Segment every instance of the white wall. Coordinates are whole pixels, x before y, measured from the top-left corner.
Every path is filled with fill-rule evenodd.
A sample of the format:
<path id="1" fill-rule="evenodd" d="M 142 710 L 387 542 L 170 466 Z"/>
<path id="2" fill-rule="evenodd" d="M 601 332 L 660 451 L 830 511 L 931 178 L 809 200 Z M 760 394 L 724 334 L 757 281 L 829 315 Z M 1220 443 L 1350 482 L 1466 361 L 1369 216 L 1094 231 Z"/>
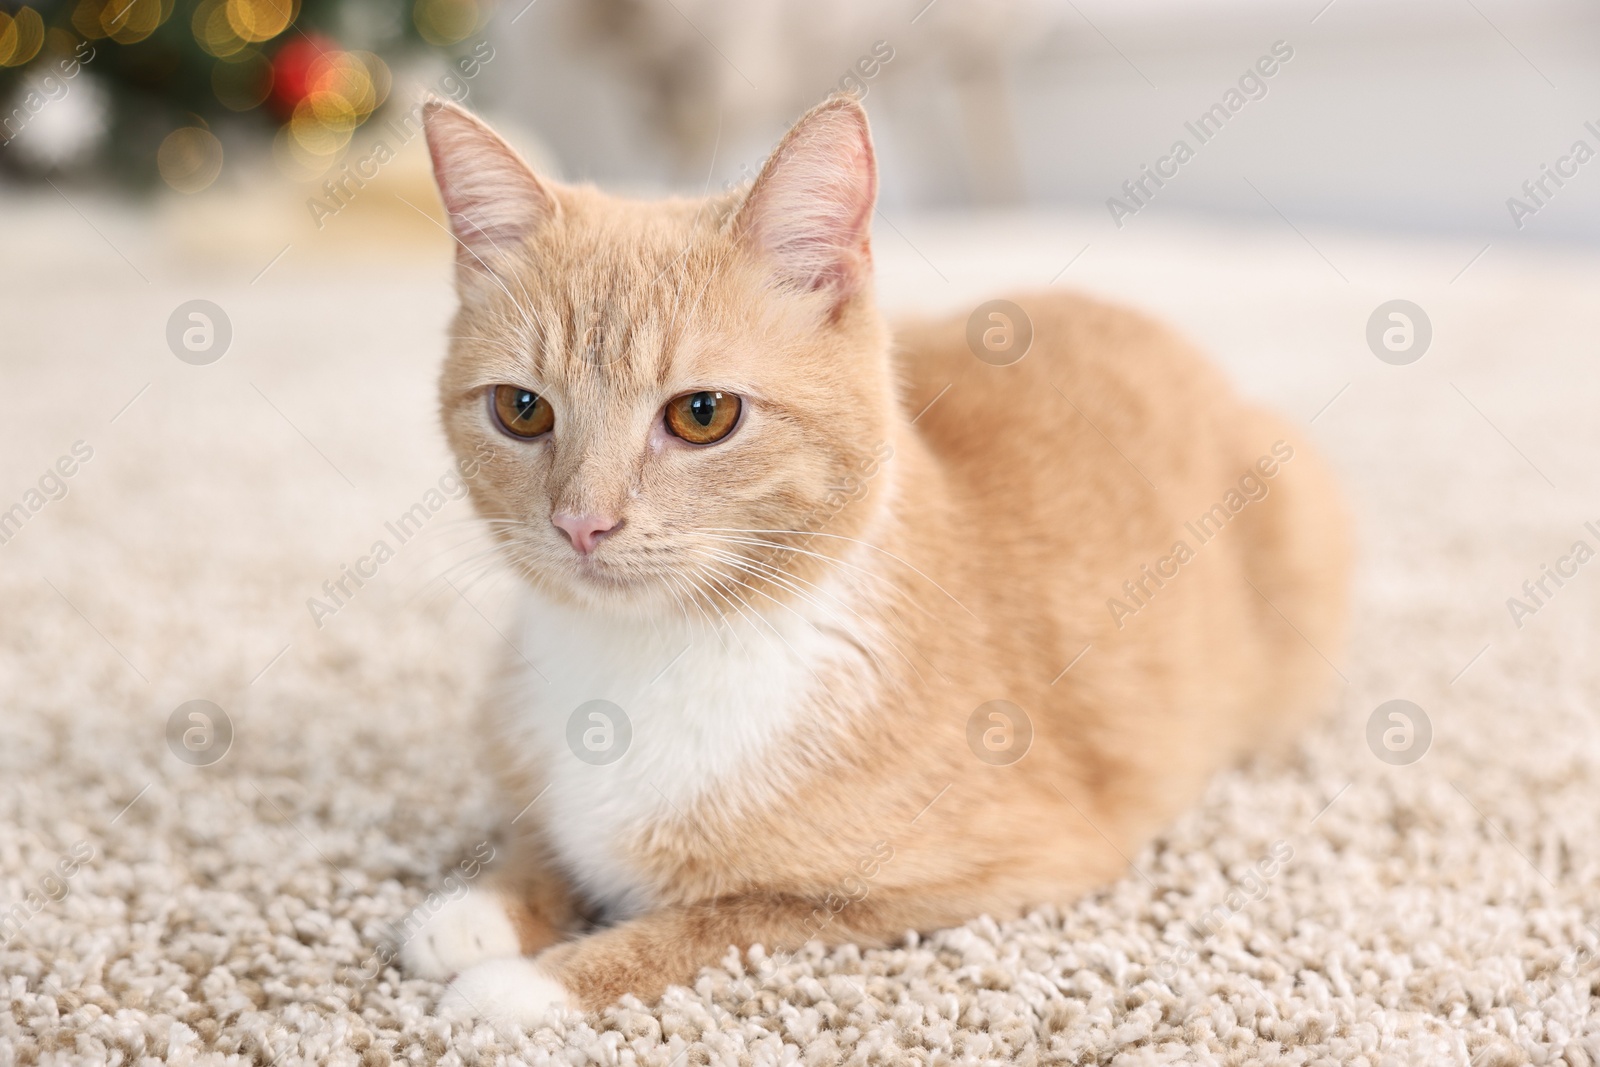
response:
<path id="1" fill-rule="evenodd" d="M 1183 136 L 1197 153 L 1127 226 L 1192 212 L 1275 217 L 1273 206 L 1296 223 L 1465 233 L 1491 240 L 1600 239 L 1600 158 L 1584 167 L 1518 230 L 1505 201 L 1582 139 L 1599 152 L 1600 123 L 1600 8 L 1593 4 L 1496 0 L 1245 2 L 938 0 L 912 23 L 926 2 L 846 3 L 842 0 L 540 0 L 528 9 L 510 0 L 490 32 L 505 55 L 487 72 L 483 105 L 543 137 L 570 176 L 635 186 L 695 188 L 753 169 L 789 119 L 826 93 L 880 39 L 895 50 L 866 95 L 883 159 L 884 211 L 1016 202 L 1098 207 Z M 1184 128 L 1280 39 L 1295 53 L 1213 141 L 1201 146 Z M 606 9 L 635 11 L 632 38 L 602 25 Z"/>

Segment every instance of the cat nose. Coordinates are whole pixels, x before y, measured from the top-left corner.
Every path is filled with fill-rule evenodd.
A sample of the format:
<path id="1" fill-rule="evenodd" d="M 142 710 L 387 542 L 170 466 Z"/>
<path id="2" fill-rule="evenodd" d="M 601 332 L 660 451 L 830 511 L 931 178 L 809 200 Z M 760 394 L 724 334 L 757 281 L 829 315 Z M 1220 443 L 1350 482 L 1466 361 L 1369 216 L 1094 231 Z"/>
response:
<path id="1" fill-rule="evenodd" d="M 581 555 L 587 555 L 591 553 L 601 538 L 614 530 L 619 524 L 615 519 L 597 515 L 587 515 L 577 516 L 565 514 L 554 514 L 551 522 L 565 534 L 576 551 Z"/>

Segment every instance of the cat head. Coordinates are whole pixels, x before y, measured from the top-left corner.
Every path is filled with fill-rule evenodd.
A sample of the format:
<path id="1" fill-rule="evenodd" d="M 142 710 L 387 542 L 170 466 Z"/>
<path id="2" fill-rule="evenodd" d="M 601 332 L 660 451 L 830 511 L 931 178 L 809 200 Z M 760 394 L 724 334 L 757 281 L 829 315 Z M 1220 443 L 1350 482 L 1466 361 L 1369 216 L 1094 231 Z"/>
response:
<path id="1" fill-rule="evenodd" d="M 852 97 L 833 97 L 805 115 L 784 138 L 748 189 L 700 200 L 631 201 L 539 177 L 505 142 L 471 114 L 450 104 L 430 104 L 424 126 L 455 245 L 459 306 L 441 382 L 442 418 L 453 449 L 462 457 L 488 455 L 472 482 L 472 497 L 511 565 L 547 595 L 588 607 L 710 615 L 765 611 L 807 596 L 883 510 L 895 409 L 886 329 L 873 301 L 869 229 L 876 196 L 876 165 L 865 113 Z"/>

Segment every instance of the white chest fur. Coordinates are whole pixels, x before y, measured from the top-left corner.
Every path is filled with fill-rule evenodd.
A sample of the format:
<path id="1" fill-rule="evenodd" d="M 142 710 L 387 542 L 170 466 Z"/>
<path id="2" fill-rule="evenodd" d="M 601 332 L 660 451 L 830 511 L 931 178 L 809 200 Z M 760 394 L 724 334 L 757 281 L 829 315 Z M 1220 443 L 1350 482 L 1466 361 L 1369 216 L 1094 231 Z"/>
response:
<path id="1" fill-rule="evenodd" d="M 547 787 L 527 817 L 537 817 L 547 831 L 558 860 L 581 893 L 615 919 L 638 913 L 653 904 L 652 886 L 636 860 L 639 843 L 656 823 L 692 818 L 695 804 L 708 800 L 726 811 L 778 799 L 799 759 L 790 740 L 805 715 L 815 713 L 817 688 L 859 659 L 860 651 L 825 620 L 814 623 L 796 613 L 778 609 L 758 622 L 736 617 L 716 632 L 702 622 L 616 619 L 552 604 L 530 592 L 519 626 L 520 645 L 543 679 L 526 666 L 512 702 L 512 731 L 527 750 L 518 754 L 540 768 Z M 625 722 L 610 708 L 591 701 L 606 701 L 620 709 Z"/>

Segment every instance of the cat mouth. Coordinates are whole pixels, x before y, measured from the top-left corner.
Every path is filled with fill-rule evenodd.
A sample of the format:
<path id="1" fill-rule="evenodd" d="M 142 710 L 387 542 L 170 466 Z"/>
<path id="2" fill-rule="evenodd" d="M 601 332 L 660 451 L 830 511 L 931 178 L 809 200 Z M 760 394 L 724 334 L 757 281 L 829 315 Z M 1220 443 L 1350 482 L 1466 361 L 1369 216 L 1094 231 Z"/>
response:
<path id="1" fill-rule="evenodd" d="M 593 565 L 584 565 L 579 568 L 578 580 L 587 584 L 612 589 L 631 589 L 643 584 L 639 579 L 607 572 Z"/>
<path id="2" fill-rule="evenodd" d="M 619 567 L 591 555 L 578 558 L 572 566 L 573 580 L 580 586 L 618 592 L 636 591 L 653 583 L 653 576 L 630 573 Z"/>
<path id="3" fill-rule="evenodd" d="M 524 559 L 518 568 L 532 585 L 588 600 L 614 601 L 647 599 L 672 585 L 672 570 L 633 558 L 627 552 L 617 553 L 615 546 L 605 546 L 599 551 L 580 555 L 563 544 L 564 551 L 555 553 L 554 558 Z"/>

